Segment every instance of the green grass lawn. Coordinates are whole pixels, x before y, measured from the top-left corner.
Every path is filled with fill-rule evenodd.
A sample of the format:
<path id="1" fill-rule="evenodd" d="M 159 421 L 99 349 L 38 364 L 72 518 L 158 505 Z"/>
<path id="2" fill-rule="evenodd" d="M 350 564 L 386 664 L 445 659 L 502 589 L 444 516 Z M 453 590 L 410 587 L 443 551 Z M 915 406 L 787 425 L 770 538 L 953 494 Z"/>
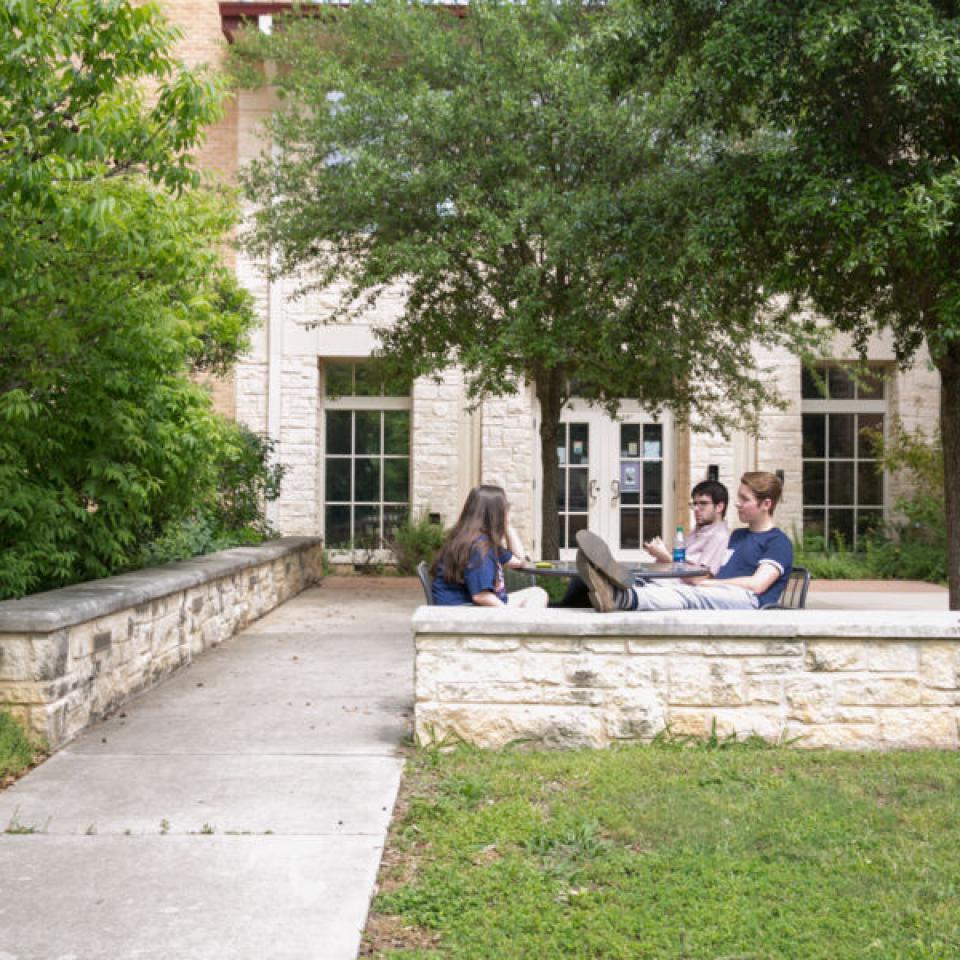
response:
<path id="1" fill-rule="evenodd" d="M 365 956 L 415 958 L 669 958 L 677 960 L 960 958 L 960 755 L 935 752 L 852 754 L 714 743 L 687 747 L 669 743 L 612 750 L 553 753 L 457 751 L 416 753 L 409 763 L 366 939 Z"/>

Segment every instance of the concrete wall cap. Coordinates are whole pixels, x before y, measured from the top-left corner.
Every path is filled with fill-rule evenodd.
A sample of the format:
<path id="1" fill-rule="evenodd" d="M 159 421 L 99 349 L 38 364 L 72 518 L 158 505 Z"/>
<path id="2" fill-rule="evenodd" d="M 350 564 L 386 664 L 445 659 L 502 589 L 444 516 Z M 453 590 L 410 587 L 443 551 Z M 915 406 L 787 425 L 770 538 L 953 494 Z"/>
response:
<path id="1" fill-rule="evenodd" d="M 0 633 L 47 633 L 98 618 L 221 578 L 323 544 L 318 536 L 285 537 L 259 545 L 234 548 L 154 568 L 149 568 L 0 602 Z"/>
<path id="2" fill-rule="evenodd" d="M 484 609 L 468 606 L 447 607 L 421 606 L 413 615 L 413 627 L 416 634 L 476 635 L 550 637 L 687 637 L 691 636 L 761 638 L 846 638 L 955 639 L 960 637 L 960 616 L 955 612 L 827 610 L 715 611 L 637 612 L 598 614 L 590 610 L 568 609 Z"/>

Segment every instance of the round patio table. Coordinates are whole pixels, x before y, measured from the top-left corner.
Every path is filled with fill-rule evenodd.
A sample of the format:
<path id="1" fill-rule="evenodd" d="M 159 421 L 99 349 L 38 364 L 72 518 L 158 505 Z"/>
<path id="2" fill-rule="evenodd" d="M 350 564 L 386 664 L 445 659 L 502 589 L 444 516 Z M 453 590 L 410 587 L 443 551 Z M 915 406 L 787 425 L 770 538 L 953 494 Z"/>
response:
<path id="1" fill-rule="evenodd" d="M 629 563 L 636 580 L 668 579 L 706 576 L 710 572 L 708 568 L 696 564 L 667 562 Z M 516 572 L 538 576 L 561 577 L 571 578 L 579 575 L 574 561 L 554 561 L 547 565 L 530 562 L 519 568 L 513 568 Z"/>

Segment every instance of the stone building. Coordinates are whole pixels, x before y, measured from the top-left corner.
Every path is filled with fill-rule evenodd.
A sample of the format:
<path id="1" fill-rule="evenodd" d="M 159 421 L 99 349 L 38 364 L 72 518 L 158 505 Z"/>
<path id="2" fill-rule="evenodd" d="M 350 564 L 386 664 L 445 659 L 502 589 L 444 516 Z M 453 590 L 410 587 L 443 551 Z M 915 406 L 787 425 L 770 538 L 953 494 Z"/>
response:
<path id="1" fill-rule="evenodd" d="M 258 265 L 235 253 L 234 268 L 254 297 L 262 321 L 250 350 L 228 382 L 213 385 L 219 407 L 277 442 L 277 454 L 287 468 L 282 495 L 272 507 L 273 524 L 285 534 L 322 534 L 333 551 L 381 541 L 403 515 L 428 511 L 450 524 L 470 487 L 481 480 L 503 484 L 512 502 L 514 519 L 532 554 L 538 553 L 540 538 L 537 405 L 529 390 L 467 409 L 461 375 L 451 369 L 440 382 L 418 381 L 400 395 L 387 395 L 366 376 L 365 361 L 376 346 L 372 326 L 400 310 L 399 298 L 384 298 L 365 322 L 336 326 L 324 325 L 337 291 L 291 300 L 295 281 L 269 282 Z M 711 475 L 733 487 L 743 470 L 782 470 L 786 493 L 777 517 L 784 530 L 843 537 L 847 544 L 891 513 L 897 480 L 877 474 L 861 428 L 884 428 L 897 416 L 909 427 L 934 425 L 939 409 L 939 377 L 923 355 L 906 374 L 896 371 L 891 343 L 880 336 L 869 343 L 869 361 L 880 377 L 871 385 L 854 382 L 844 369 L 853 351 L 839 339 L 822 362 L 829 389 L 824 398 L 797 358 L 787 354 L 760 356 L 788 402 L 788 409 L 766 411 L 757 435 L 720 436 L 676 428 L 669 416 L 655 422 L 633 401 L 625 401 L 618 420 L 575 400 L 564 414 L 565 441 L 557 456 L 563 482 L 558 511 L 562 543 L 568 550 L 576 530 L 587 525 L 609 539 L 623 558 L 640 557 L 642 540 L 689 522 L 687 496 L 691 484 Z M 243 19 L 268 27 L 271 16 L 290 4 L 223 0 L 163 0 L 164 11 L 184 32 L 180 54 L 189 65 L 219 63 L 232 32 Z M 241 92 L 230 101 L 224 120 L 211 130 L 199 162 L 227 179 L 265 147 L 260 127 L 273 105 L 270 92 Z"/>

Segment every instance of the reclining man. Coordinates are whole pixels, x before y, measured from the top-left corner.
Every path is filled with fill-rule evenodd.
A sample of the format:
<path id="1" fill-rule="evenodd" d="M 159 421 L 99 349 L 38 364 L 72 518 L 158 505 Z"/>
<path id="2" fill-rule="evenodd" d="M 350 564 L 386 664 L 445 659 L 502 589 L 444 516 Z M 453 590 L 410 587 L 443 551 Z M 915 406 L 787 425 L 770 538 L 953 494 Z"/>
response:
<path id="1" fill-rule="evenodd" d="M 578 534 L 577 570 L 589 587 L 591 604 L 599 611 L 706 609 L 753 609 L 779 601 L 792 569 L 793 555 L 791 540 L 774 524 L 773 515 L 782 493 L 782 484 L 775 474 L 764 472 L 747 472 L 741 479 L 735 503 L 740 521 L 748 526 L 731 534 L 725 557 L 715 576 L 685 583 L 652 581 L 635 584 L 629 567 L 614 560 L 607 545 L 596 535 L 583 529 Z"/>
<path id="2" fill-rule="evenodd" d="M 694 515 L 694 527 L 687 533 L 686 558 L 689 563 L 705 567 L 715 576 L 725 558 L 730 532 L 725 520 L 729 499 L 728 488 L 718 481 L 706 480 L 697 484 L 691 492 L 691 505 Z M 589 608 L 591 604 L 589 597 L 589 588 L 581 577 L 571 577 L 562 601 L 550 605 L 568 608 Z M 672 555 L 659 536 L 644 543 L 644 548 L 656 561 L 671 562 Z"/>

